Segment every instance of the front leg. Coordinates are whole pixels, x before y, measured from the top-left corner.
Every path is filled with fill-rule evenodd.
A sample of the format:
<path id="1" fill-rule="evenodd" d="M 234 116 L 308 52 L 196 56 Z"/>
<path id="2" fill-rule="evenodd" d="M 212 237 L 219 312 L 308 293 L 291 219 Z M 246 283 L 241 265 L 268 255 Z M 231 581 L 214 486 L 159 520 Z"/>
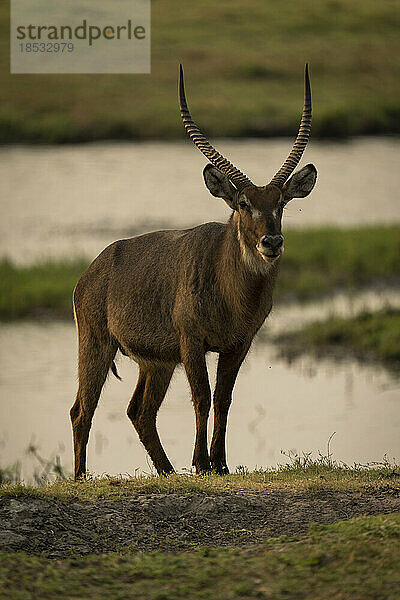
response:
<path id="1" fill-rule="evenodd" d="M 226 461 L 226 431 L 228 411 L 232 400 L 232 392 L 239 369 L 249 349 L 250 344 L 242 346 L 233 352 L 227 353 L 220 353 L 218 364 L 216 385 L 214 393 L 214 428 L 210 454 L 212 470 L 219 474 L 228 474 L 229 470 Z"/>
<path id="2" fill-rule="evenodd" d="M 207 427 L 209 414 L 211 403 L 211 394 L 205 358 L 204 345 L 201 343 L 185 337 L 181 339 L 181 356 L 182 360 L 190 386 L 192 394 L 192 399 L 196 416 L 196 437 L 192 464 L 195 466 L 197 474 L 210 472 L 210 462 L 207 445 Z"/>

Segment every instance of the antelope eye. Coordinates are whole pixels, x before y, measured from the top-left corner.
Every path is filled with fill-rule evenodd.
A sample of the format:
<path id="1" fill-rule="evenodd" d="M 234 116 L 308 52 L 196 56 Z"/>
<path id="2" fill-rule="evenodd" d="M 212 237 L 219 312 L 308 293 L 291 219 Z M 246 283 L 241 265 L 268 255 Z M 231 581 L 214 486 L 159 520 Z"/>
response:
<path id="1" fill-rule="evenodd" d="M 239 202 L 239 207 L 243 209 L 249 208 L 248 207 L 248 203 L 245 201 L 243 200 Z"/>

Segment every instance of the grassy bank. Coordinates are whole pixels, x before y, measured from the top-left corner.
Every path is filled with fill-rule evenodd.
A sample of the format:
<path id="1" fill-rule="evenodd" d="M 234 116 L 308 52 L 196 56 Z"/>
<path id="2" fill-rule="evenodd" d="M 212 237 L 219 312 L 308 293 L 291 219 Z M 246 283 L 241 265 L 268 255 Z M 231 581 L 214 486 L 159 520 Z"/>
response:
<path id="1" fill-rule="evenodd" d="M 25 317 L 33 317 L 72 318 L 72 292 L 78 279 L 88 264 L 85 260 L 50 262 L 42 263 L 26 267 L 18 267 L 6 259 L 0 262 L 0 277 L 3 289 L 0 298 L 0 319 L 7 320 Z"/>
<path id="2" fill-rule="evenodd" d="M 314 459 L 308 454 L 293 457 L 290 464 L 274 470 L 248 472 L 244 470 L 227 476 L 185 476 L 116 478 L 106 476 L 79 482 L 65 480 L 40 488 L 13 484 L 0 486 L 0 513 L 7 520 L 0 544 L 8 552 L 0 552 L 0 598 L 112 598 L 174 599 L 183 598 L 207 598 L 216 593 L 222 598 L 295 598 L 342 599 L 395 598 L 399 581 L 399 554 L 397 550 L 400 534 L 399 501 L 400 479 L 397 465 L 386 463 L 370 468 L 340 466 L 331 459 L 328 446 L 328 455 Z"/>
<path id="3" fill-rule="evenodd" d="M 375 313 L 364 312 L 353 318 L 348 319 L 332 317 L 325 321 L 313 323 L 299 330 L 276 339 L 283 349 L 283 353 L 292 355 L 311 352 L 334 354 L 341 356 L 351 354 L 361 359 L 380 361 L 398 369 L 400 365 L 400 310 L 388 308 Z"/>
<path id="4" fill-rule="evenodd" d="M 343 230 L 334 228 L 292 231 L 286 232 L 286 247 L 275 297 L 277 301 L 311 299 L 332 292 L 339 287 L 352 293 L 361 287 L 382 284 L 390 285 L 399 283 L 398 258 L 400 254 L 400 226 L 367 228 Z M 19 268 L 7 260 L 0 261 L 0 277 L 3 289 L 0 299 L 0 319 L 7 320 L 30 317 L 72 318 L 71 296 L 74 286 L 88 263 L 81 259 L 74 262 L 51 262 Z"/>
<path id="5" fill-rule="evenodd" d="M 190 102 L 195 118 L 211 136 L 250 136 L 295 135 L 302 101 L 302 70 L 306 60 L 311 63 L 314 104 L 313 137 L 400 132 L 400 63 L 392 58 L 400 53 L 400 40 L 398 35 L 399 13 L 396 0 L 334 0 L 322 2 L 305 1 L 288 0 L 284 3 L 257 1 L 249 5 L 243 0 L 193 3 L 172 2 L 152 2 L 152 75 L 9 75 L 9 4 L 0 1 L 0 141 L 61 143 L 101 139 L 139 139 L 179 137 L 184 135 L 177 109 L 176 88 L 177 66 L 181 61 L 185 64 Z"/>
<path id="6" fill-rule="evenodd" d="M 400 492 L 400 478 L 397 466 L 389 463 L 370 467 L 355 467 L 341 466 L 327 456 L 322 456 L 318 459 L 312 459 L 309 454 L 293 457 L 291 463 L 277 469 L 235 472 L 223 477 L 216 475 L 199 476 L 185 475 L 172 475 L 167 477 L 147 476 L 140 476 L 128 478 L 107 476 L 90 478 L 85 481 L 76 482 L 70 479 L 60 480 L 43 487 L 29 486 L 18 483 L 4 484 L 0 485 L 0 498 L 18 498 L 27 497 L 68 501 L 96 502 L 98 500 L 119 500 L 144 494 L 228 494 L 238 492 L 266 492 L 287 491 L 293 493 L 316 493 L 329 490 L 333 492 L 350 491 L 364 492 L 368 490 L 378 492 L 387 488 L 389 482 L 395 491 Z"/>
<path id="7" fill-rule="evenodd" d="M 279 300 L 306 300 L 330 293 L 337 288 L 350 292 L 357 291 L 360 287 L 381 284 L 399 284 L 400 226 L 383 227 L 379 226 L 347 229 L 329 228 L 292 231 L 285 232 L 285 251 L 282 261 L 275 297 Z"/>
<path id="8" fill-rule="evenodd" d="M 116 553 L 58 560 L 51 560 L 22 553 L 0 554 L 0 598 L 26 599 L 31 598 L 52 599 L 96 599 L 108 597 L 121 599 L 138 598 L 159 600 L 218 597 L 223 598 L 270 598 L 275 600 L 287 598 L 347 599 L 360 600 L 383 598 L 390 600 L 397 598 L 400 581 L 400 556 L 398 549 L 400 534 L 400 515 L 381 515 L 360 518 L 325 526 L 313 526 L 305 537 L 295 538 L 282 537 L 269 539 L 263 544 L 250 549 L 204 548 L 188 553 L 173 554 L 163 553 Z"/>

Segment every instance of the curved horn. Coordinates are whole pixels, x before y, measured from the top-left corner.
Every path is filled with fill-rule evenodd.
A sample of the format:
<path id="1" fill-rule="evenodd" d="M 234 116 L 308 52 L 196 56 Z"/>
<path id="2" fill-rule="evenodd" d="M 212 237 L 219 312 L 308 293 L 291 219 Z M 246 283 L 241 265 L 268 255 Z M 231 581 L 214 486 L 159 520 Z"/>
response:
<path id="1" fill-rule="evenodd" d="M 229 178 L 236 186 L 240 190 L 247 186 L 254 185 L 248 178 L 224 157 L 211 145 L 194 122 L 191 116 L 188 108 L 185 94 L 183 72 L 182 64 L 180 66 L 179 93 L 180 111 L 184 126 L 191 139 L 201 152 L 209 159 L 212 164 L 226 174 Z"/>
<path id="2" fill-rule="evenodd" d="M 312 114 L 311 92 L 308 68 L 308 63 L 305 64 L 305 70 L 304 105 L 299 129 L 297 137 L 290 153 L 283 165 L 269 183 L 277 186 L 281 188 L 298 164 L 310 137 Z"/>

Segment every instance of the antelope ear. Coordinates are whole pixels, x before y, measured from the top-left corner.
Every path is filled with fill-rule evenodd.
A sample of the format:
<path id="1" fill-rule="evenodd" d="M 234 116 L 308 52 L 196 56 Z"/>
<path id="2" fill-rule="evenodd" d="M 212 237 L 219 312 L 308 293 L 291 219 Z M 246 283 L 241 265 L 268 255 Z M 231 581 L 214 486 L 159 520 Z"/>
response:
<path id="1" fill-rule="evenodd" d="M 203 175 L 206 186 L 213 196 L 221 198 L 235 211 L 237 207 L 237 191 L 227 176 L 211 164 L 207 164 L 203 171 Z"/>
<path id="2" fill-rule="evenodd" d="M 285 204 L 295 197 L 301 198 L 307 196 L 312 190 L 315 184 L 317 177 L 317 172 L 315 167 L 313 164 L 309 164 L 293 174 L 293 176 L 283 185 L 283 201 Z"/>

